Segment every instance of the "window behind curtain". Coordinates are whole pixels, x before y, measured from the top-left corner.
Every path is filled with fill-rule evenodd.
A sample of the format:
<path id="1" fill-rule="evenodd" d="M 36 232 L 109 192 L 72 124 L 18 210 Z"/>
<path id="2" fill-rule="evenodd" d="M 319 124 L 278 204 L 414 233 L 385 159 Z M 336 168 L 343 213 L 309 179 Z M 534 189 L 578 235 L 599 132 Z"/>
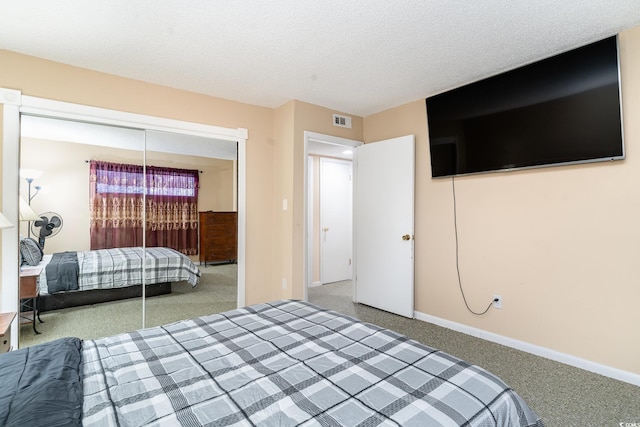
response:
<path id="1" fill-rule="evenodd" d="M 198 208 L 197 203 L 199 178 L 198 171 L 194 170 L 147 166 L 145 172 L 143 166 L 96 161 L 90 161 L 90 221 L 91 249 L 142 246 L 143 205 L 146 210 L 146 245 L 150 247 L 158 246 L 169 247 L 179 251 L 186 255 L 195 255 L 198 251 Z M 146 203 L 143 197 L 146 180 Z"/>

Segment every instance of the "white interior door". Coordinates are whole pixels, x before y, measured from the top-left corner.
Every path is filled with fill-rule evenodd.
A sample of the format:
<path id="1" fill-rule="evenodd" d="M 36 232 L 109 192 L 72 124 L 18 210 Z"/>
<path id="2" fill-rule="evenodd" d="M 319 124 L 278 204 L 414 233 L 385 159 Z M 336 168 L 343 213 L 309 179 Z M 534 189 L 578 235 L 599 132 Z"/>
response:
<path id="1" fill-rule="evenodd" d="M 352 279 L 352 242 L 353 238 L 352 223 L 353 219 L 352 162 L 336 159 L 320 158 L 320 225 L 321 269 L 320 278 L 323 284 Z"/>
<path id="2" fill-rule="evenodd" d="M 356 301 L 364 304 L 407 317 L 413 318 L 414 286 L 414 180 L 415 162 L 414 135 L 401 137 L 358 146 L 355 169 L 356 181 L 355 217 L 356 271 Z"/>

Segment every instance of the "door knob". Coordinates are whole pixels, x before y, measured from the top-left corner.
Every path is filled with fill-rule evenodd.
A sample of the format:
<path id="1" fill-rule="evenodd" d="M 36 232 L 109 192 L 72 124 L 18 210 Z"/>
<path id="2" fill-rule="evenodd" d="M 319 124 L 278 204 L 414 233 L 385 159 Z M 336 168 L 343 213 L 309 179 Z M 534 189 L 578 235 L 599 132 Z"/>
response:
<path id="1" fill-rule="evenodd" d="M 407 241 L 411 239 L 411 238 L 409 234 L 406 234 L 402 236 L 402 240 Z"/>
<path id="2" fill-rule="evenodd" d="M 329 227 L 324 227 L 323 230 L 324 232 L 328 232 L 329 231 Z"/>

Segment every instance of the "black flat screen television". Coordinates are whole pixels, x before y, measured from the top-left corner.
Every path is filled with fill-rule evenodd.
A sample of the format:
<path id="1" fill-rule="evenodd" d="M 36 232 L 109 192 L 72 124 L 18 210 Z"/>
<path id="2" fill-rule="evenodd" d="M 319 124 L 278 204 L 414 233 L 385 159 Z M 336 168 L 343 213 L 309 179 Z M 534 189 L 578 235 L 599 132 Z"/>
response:
<path id="1" fill-rule="evenodd" d="M 619 74 L 617 37 L 613 36 L 592 44 L 427 98 L 426 102 L 430 149 L 432 177 L 439 177 L 515 169 L 623 159 L 624 152 Z"/>

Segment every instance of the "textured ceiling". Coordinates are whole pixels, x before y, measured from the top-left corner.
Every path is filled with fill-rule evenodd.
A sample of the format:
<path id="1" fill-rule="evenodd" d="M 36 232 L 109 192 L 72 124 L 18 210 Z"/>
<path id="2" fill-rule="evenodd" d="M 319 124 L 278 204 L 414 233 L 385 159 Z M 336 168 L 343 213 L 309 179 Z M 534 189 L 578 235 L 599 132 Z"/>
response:
<path id="1" fill-rule="evenodd" d="M 625 29 L 640 25 L 640 0 L 476 0 L 369 0 L 365 1 L 305 0 L 12 0 L 0 0 L 0 48 L 113 74 L 209 95 L 267 107 L 277 107 L 294 98 L 349 114 L 365 116 L 400 105 L 615 34 Z"/>

